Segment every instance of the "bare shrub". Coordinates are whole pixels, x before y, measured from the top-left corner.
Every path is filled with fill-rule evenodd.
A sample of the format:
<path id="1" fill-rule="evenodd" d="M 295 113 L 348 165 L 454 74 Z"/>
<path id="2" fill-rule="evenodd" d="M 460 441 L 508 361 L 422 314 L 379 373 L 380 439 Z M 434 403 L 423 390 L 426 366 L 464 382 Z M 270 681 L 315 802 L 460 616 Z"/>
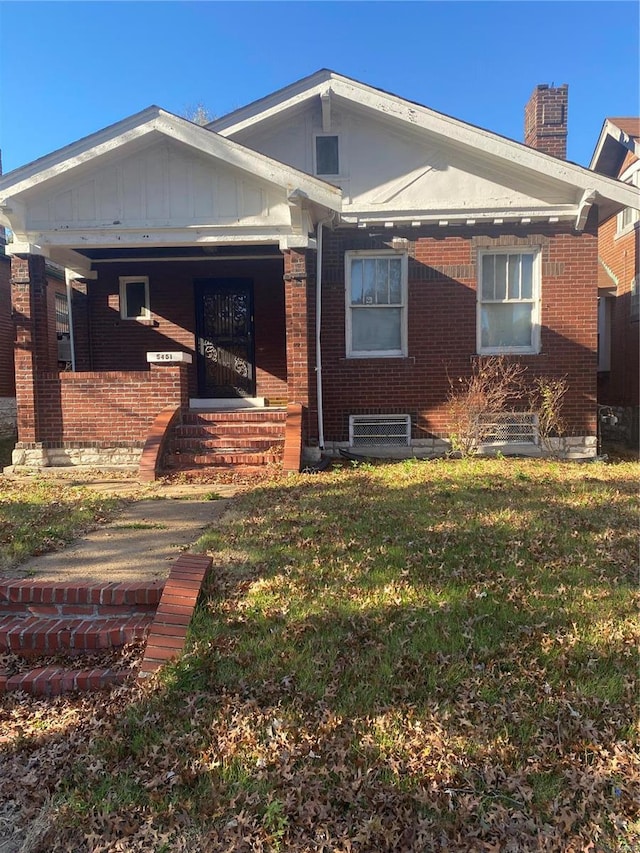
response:
<path id="1" fill-rule="evenodd" d="M 474 361 L 470 376 L 460 377 L 455 380 L 449 379 L 448 407 L 450 428 L 449 433 L 452 449 L 466 456 L 475 454 L 481 445 L 490 439 L 493 432 L 491 416 L 512 411 L 517 402 L 527 394 L 523 379 L 527 367 L 504 356 L 490 356 Z"/>
<path id="2" fill-rule="evenodd" d="M 566 434 L 566 423 L 562 416 L 562 410 L 564 399 L 568 389 L 567 377 L 555 378 L 537 377 L 531 395 L 531 409 L 537 416 L 539 441 L 547 454 L 555 454 L 561 450 L 558 440 Z"/>

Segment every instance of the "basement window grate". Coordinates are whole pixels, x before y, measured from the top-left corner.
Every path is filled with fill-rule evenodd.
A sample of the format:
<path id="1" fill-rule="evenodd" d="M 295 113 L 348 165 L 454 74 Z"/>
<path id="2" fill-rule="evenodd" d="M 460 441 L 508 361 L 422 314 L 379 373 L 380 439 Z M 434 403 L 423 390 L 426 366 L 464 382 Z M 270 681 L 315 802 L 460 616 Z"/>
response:
<path id="1" fill-rule="evenodd" d="M 537 444 L 537 419 L 535 414 L 510 412 L 511 413 L 498 413 L 482 416 L 479 421 L 479 438 L 481 444 Z"/>
<path id="2" fill-rule="evenodd" d="M 411 433 L 411 420 L 409 415 L 350 415 L 349 420 L 349 442 L 351 447 L 383 446 L 396 447 L 404 447 L 409 446 Z"/>

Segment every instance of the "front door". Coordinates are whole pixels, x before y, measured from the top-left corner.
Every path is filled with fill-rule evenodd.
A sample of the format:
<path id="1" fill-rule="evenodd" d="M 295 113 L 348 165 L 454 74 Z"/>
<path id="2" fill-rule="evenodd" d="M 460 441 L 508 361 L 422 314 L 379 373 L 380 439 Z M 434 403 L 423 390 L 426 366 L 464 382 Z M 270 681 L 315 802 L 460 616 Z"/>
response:
<path id="1" fill-rule="evenodd" d="M 234 278 L 230 279 L 199 279 L 194 282 L 195 287 L 198 387 L 199 397 L 222 398 L 255 397 L 255 377 L 253 319 L 253 283 L 251 279 Z"/>

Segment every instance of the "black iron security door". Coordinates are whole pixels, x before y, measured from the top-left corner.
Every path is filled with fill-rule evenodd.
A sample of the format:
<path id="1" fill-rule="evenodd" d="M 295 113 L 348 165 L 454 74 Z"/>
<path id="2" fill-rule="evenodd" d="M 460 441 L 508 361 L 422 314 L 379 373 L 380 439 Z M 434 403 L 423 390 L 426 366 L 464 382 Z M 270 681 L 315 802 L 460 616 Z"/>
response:
<path id="1" fill-rule="evenodd" d="M 198 382 L 200 397 L 220 398 L 255 397 L 254 327 L 253 308 L 253 282 L 249 279 L 203 279 L 194 281 L 195 290 Z"/>

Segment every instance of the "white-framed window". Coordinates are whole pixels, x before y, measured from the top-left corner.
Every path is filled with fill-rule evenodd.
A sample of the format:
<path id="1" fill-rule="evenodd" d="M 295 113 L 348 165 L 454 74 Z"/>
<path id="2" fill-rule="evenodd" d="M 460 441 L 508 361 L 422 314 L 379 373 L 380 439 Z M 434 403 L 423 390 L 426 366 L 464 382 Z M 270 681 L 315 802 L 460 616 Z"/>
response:
<path id="1" fill-rule="evenodd" d="M 616 234 L 618 235 L 629 232 L 636 221 L 640 220 L 640 211 L 635 208 L 628 207 L 617 213 L 617 223 Z M 640 170 L 636 170 L 625 182 L 630 184 L 636 187 L 640 187 Z"/>
<path id="2" fill-rule="evenodd" d="M 628 207 L 619 212 L 617 216 L 617 235 L 627 231 L 640 217 L 640 212 L 633 208 Z"/>
<path id="3" fill-rule="evenodd" d="M 146 320 L 150 318 L 149 287 L 149 281 L 148 277 L 142 276 L 124 276 L 119 278 L 120 294 L 120 315 L 122 319 Z"/>
<path id="4" fill-rule="evenodd" d="M 540 352 L 540 303 L 541 275 L 539 250 L 526 250 L 517 251 L 478 251 L 478 262 L 477 348 L 479 354 L 495 354 L 510 353 L 532 354 Z"/>
<path id="5" fill-rule="evenodd" d="M 407 355 L 407 287 L 408 255 L 390 251 L 348 251 L 345 255 L 346 287 L 346 343 L 347 357 L 393 357 Z"/>
<path id="6" fill-rule="evenodd" d="M 340 165 L 339 136 L 336 134 L 321 134 L 319 133 L 314 135 L 314 173 L 319 176 L 336 176 L 340 175 Z"/>

